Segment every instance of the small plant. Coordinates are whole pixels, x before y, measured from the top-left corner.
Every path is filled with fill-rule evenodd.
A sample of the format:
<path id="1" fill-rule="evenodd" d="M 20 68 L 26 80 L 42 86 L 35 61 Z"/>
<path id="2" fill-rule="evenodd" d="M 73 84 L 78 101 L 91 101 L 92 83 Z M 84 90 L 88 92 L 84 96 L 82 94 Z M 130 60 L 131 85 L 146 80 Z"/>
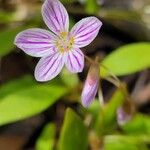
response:
<path id="1" fill-rule="evenodd" d="M 150 67 L 150 42 L 142 42 L 124 45 L 116 49 L 103 58 L 98 53 L 93 58 L 86 55 L 82 48 L 90 44 L 97 36 L 102 26 L 102 22 L 95 16 L 84 18 L 75 24 L 69 32 L 69 18 L 67 10 L 59 0 L 46 0 L 42 6 L 42 16 L 45 23 L 50 30 L 47 30 L 39 28 L 32 28 L 19 32 L 23 28 L 13 31 L 13 36 L 17 32 L 14 42 L 15 45 L 27 54 L 34 57 L 39 57 L 40 59 L 35 68 L 34 74 L 36 81 L 29 75 L 27 75 L 19 79 L 9 82 L 1 87 L 0 104 L 0 125 L 3 125 L 28 118 L 38 114 L 46 110 L 60 99 L 71 101 L 72 98 L 77 104 L 77 108 L 75 112 L 71 107 L 66 109 L 63 123 L 61 129 L 57 129 L 57 124 L 53 121 L 46 124 L 34 145 L 37 150 L 88 150 L 89 148 L 92 150 L 127 150 L 148 150 L 150 142 L 150 119 L 148 116 L 138 112 L 133 98 L 128 90 L 126 83 L 121 80 L 118 76 L 123 76 L 135 73 L 141 71 Z M 103 89 L 101 84 L 104 79 L 115 86 L 115 87 L 110 98 L 106 101 L 103 95 Z M 90 8 L 92 1 L 87 1 L 86 8 L 85 8 L 88 13 L 89 14 L 97 12 L 98 6 L 97 1 L 95 1 L 91 11 Z M 81 82 L 78 78 L 77 73 L 81 73 L 88 66 L 89 70 L 86 79 L 83 79 L 84 83 Z M 7 33 L 7 37 L 12 31 Z M 64 73 L 66 67 L 68 71 Z M 12 42 L 9 42 L 9 48 L 10 46 Z"/>

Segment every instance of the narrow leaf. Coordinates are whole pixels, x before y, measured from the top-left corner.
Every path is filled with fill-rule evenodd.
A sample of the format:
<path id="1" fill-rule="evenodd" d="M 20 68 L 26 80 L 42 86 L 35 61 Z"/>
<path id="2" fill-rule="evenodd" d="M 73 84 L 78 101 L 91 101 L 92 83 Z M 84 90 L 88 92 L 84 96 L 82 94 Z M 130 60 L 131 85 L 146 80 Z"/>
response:
<path id="1" fill-rule="evenodd" d="M 46 125 L 43 130 L 40 136 L 36 142 L 36 150 L 53 150 L 54 148 L 54 143 L 55 139 L 56 129 L 55 125 L 51 123 L 50 123 Z"/>
<path id="2" fill-rule="evenodd" d="M 125 98 L 125 97 L 121 90 L 117 90 L 107 104 L 105 104 L 103 108 L 99 110 L 99 115 L 96 116 L 98 116 L 96 120 L 95 127 L 94 127 L 96 131 L 99 136 L 107 134 L 116 130 L 113 129 L 117 126 L 116 113 L 116 112 L 119 106 L 124 102 Z"/>
<path id="3" fill-rule="evenodd" d="M 67 109 L 63 125 L 61 132 L 59 143 L 59 150 L 87 150 L 87 140 L 88 136 L 87 134 L 87 130 L 81 119 L 79 118 L 77 114 L 70 109 Z"/>

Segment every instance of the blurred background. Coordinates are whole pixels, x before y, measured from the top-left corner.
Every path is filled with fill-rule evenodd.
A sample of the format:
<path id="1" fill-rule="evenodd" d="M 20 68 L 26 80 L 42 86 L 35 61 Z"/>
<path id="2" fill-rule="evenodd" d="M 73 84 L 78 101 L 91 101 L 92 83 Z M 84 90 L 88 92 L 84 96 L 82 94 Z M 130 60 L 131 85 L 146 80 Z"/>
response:
<path id="1" fill-rule="evenodd" d="M 63 123 L 66 108 L 70 107 L 80 116 L 86 121 L 90 119 L 94 108 L 94 112 L 99 110 L 96 104 L 89 110 L 85 110 L 80 103 L 80 95 L 82 88 L 82 84 L 86 76 L 89 64 L 87 63 L 83 72 L 77 75 L 71 75 L 65 70 L 55 79 L 47 83 L 37 83 L 34 78 L 34 68 L 39 59 L 28 56 L 19 49 L 14 46 L 13 42 L 16 34 L 28 28 L 36 27 L 47 28 L 43 21 L 41 14 L 41 7 L 44 0 L 0 0 L 0 85 L 0 150 L 30 150 L 35 149 L 39 150 L 56 149 L 57 141 L 59 141 L 60 134 Z M 70 18 L 70 27 L 71 27 L 82 18 L 93 15 L 97 16 L 103 23 L 103 25 L 95 41 L 91 44 L 83 49 L 86 54 L 93 59 L 96 55 L 100 55 L 103 58 L 111 53 L 116 49 L 126 44 L 150 41 L 150 0 L 62 0 L 61 2 L 63 3 L 68 11 Z M 85 149 L 98 150 L 102 144 L 106 150 L 122 150 L 126 149 L 135 150 L 146 150 L 150 149 L 150 120 L 149 116 L 150 112 L 150 69 L 142 69 L 144 70 L 127 75 L 120 76 L 120 80 L 126 83 L 130 94 L 134 100 L 133 101 L 137 113 L 139 114 L 133 122 L 131 122 L 122 128 L 116 125 L 117 120 L 116 117 L 113 129 L 105 132 L 103 130 L 103 135 L 113 135 L 106 138 L 106 141 L 97 143 L 97 139 L 93 135 L 89 134 L 89 141 Z M 104 97 L 107 101 L 110 99 L 115 89 L 113 85 L 105 81 L 102 81 L 102 86 Z M 123 137 L 113 136 L 119 133 L 121 135 L 126 135 Z M 123 121 L 126 121 L 126 114 L 124 114 Z M 132 104 L 129 104 L 127 109 L 129 110 Z M 132 113 L 129 111 L 128 115 L 132 117 Z M 113 126 L 110 122 L 107 127 Z M 140 134 L 142 138 L 136 139 Z M 68 148 L 63 150 L 74 150 Z M 98 148 L 92 145 L 99 145 Z M 54 140 L 50 140 L 52 136 Z M 68 81 L 68 76 L 70 80 Z"/>

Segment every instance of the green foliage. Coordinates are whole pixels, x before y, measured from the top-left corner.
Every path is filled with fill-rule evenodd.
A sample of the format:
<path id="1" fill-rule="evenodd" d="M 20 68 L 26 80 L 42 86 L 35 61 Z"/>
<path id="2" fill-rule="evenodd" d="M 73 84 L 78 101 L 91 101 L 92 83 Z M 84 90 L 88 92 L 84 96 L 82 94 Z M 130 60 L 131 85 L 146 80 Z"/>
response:
<path id="1" fill-rule="evenodd" d="M 31 78 L 27 77 L 27 78 L 20 79 L 13 82 L 5 86 L 4 87 L 5 90 L 4 91 L 2 86 L 1 90 L 5 92 L 2 93 L 2 97 L 0 103 L 0 115 L 1 113 L 0 121 L 0 125 L 2 125 L 20 120 L 30 117 L 39 113 L 43 111 L 49 107 L 53 104 L 62 96 L 67 92 L 67 89 L 64 87 L 59 85 L 49 84 L 50 85 L 45 84 L 41 84 L 35 83 L 31 86 L 29 82 L 33 83 L 35 81 L 31 81 Z M 4 93 L 6 94 L 6 96 L 4 96 Z"/>
<path id="2" fill-rule="evenodd" d="M 125 96 L 121 90 L 117 90 L 106 105 L 104 107 L 104 114 L 105 126 L 109 126 L 111 124 L 112 126 L 115 122 L 116 124 L 116 114 L 118 108 L 120 108 L 118 107 L 122 105 L 125 99 Z"/>
<path id="3" fill-rule="evenodd" d="M 54 124 L 50 123 L 51 124 L 47 124 L 44 128 L 40 136 L 36 142 L 36 150 L 52 150 L 54 149 L 54 145 L 56 130 L 56 128 Z"/>
<path id="4" fill-rule="evenodd" d="M 72 28 L 75 24 L 76 23 L 72 17 L 70 15 L 69 20 L 69 30 L 73 29 Z"/>
<path id="5" fill-rule="evenodd" d="M 18 27 L 16 28 L 9 28 L 9 29 L 7 28 L 2 31 L 1 30 L 0 37 L 0 57 L 7 55 L 8 53 L 12 51 L 12 50 L 15 46 L 14 45 L 14 41 L 15 37 L 17 34 L 18 33 L 26 28 L 22 27 Z"/>
<path id="6" fill-rule="evenodd" d="M 134 136 L 130 136 L 114 135 L 108 135 L 110 136 L 106 136 L 104 142 L 104 149 L 107 150 L 148 150 L 148 146 L 146 145 L 149 141 L 150 143 L 150 138 L 146 136 L 137 136 L 139 137 Z"/>
<path id="7" fill-rule="evenodd" d="M 116 112 L 119 106 L 124 102 L 125 98 L 125 97 L 121 90 L 117 90 L 107 104 L 99 110 L 99 115 L 97 115 L 97 118 L 96 123 L 94 129 L 95 127 L 96 132 L 99 136 L 109 133 L 113 132 L 111 131 L 116 131 L 113 129 L 115 129 L 117 125 L 116 116 Z"/>
<path id="8" fill-rule="evenodd" d="M 150 117 L 142 114 L 136 114 L 136 116 L 134 116 L 134 117 L 131 121 L 127 123 L 123 126 L 122 127 L 123 131 L 128 134 L 135 135 L 140 135 L 138 134 L 145 135 L 149 135 L 150 137 Z"/>
<path id="9" fill-rule="evenodd" d="M 64 84 L 69 87 L 73 87 L 77 85 L 79 82 L 79 80 L 77 74 L 73 74 L 69 72 L 66 68 L 63 68 L 63 71 L 61 73 L 61 78 Z"/>
<path id="10" fill-rule="evenodd" d="M 88 109 L 87 107 L 87 111 L 91 114 L 92 114 L 94 118 L 97 118 L 98 115 L 100 110 L 102 109 L 98 100 L 94 100 L 90 106 L 89 107 Z"/>
<path id="11" fill-rule="evenodd" d="M 14 18 L 14 13 L 10 12 L 2 11 L 0 9 L 0 23 L 10 23 Z"/>
<path id="12" fill-rule="evenodd" d="M 77 1 L 75 0 L 62 0 L 61 2 L 65 4 L 70 4 Z"/>
<path id="13" fill-rule="evenodd" d="M 25 75 L 27 76 L 24 76 L 21 78 L 15 80 L 9 81 L 10 82 L 4 84 L 0 89 L 0 100 L 2 100 L 2 98 L 8 95 L 19 91 L 29 87 L 33 86 L 37 84 L 33 78 L 29 75 Z"/>
<path id="14" fill-rule="evenodd" d="M 81 119 L 79 118 L 77 114 L 70 109 L 67 109 L 63 125 L 61 132 L 59 143 L 59 150 L 87 150 L 87 140 L 88 136 L 87 134 L 87 130 Z"/>
<path id="15" fill-rule="evenodd" d="M 118 76 L 125 75 L 126 75 L 140 71 L 150 67 L 150 43 L 146 42 L 148 43 L 144 42 L 146 43 L 140 43 L 130 44 L 123 46 L 119 48 L 114 51 L 103 60 L 102 63 L 105 66 L 114 74 Z M 102 67 L 101 68 L 101 77 L 105 77 L 109 75 L 108 71 Z"/>
<path id="16" fill-rule="evenodd" d="M 99 145 L 104 144 L 103 150 L 148 150 L 148 143 L 150 146 L 150 117 L 143 114 L 136 113 L 133 118 L 123 125 L 118 125 L 117 120 L 116 111 L 123 103 L 126 98 L 121 90 L 117 90 L 107 103 L 103 106 L 100 105 L 98 100 L 93 102 L 91 106 L 87 109 L 84 108 L 78 105 L 74 105 L 77 109 L 82 114 L 83 120 L 71 109 L 67 109 L 59 138 L 57 144 L 56 133 L 56 127 L 54 122 L 47 124 L 43 129 L 35 145 L 36 150 L 54 150 L 56 145 L 59 150 L 88 150 L 88 137 L 90 140 L 90 144 L 97 144 L 96 141 L 91 141 L 90 135 L 91 131 L 94 132 L 96 139 L 104 141 Z M 62 105 L 70 105 L 69 100 L 73 99 L 78 100 L 78 93 L 73 90 L 80 85 L 77 74 L 71 74 L 66 70 L 61 71 L 61 80 L 51 81 L 48 84 L 38 83 L 29 75 L 23 77 L 4 84 L 0 89 L 0 126 L 10 123 L 28 118 L 38 114 L 42 112 L 51 106 L 67 93 L 67 89 L 70 93 L 64 99 L 68 102 Z M 103 60 L 102 63 L 108 70 L 101 67 L 100 72 L 102 78 L 108 77 L 111 73 L 117 76 L 128 75 L 146 69 L 150 67 L 150 42 L 143 42 L 141 43 L 129 44 L 116 49 Z M 40 12 L 37 9 L 37 14 L 20 20 L 24 26 L 13 28 L 9 25 L 17 21 L 17 14 L 9 12 L 0 11 L 0 19 L 2 24 L 6 24 L 7 29 L 1 30 L 0 39 L 0 57 L 3 57 L 10 53 L 15 48 L 14 41 L 15 37 L 18 33 L 26 28 L 46 26 L 42 20 Z M 109 22 L 111 19 L 124 20 L 136 23 L 141 19 L 137 12 L 131 11 L 102 8 L 100 14 L 98 11 L 99 9 L 98 0 L 73 0 L 61 0 L 68 7 L 74 3 L 75 3 L 75 8 L 80 10 L 81 6 L 76 2 L 83 2 L 86 13 L 91 14 L 96 14 L 105 19 Z M 70 28 L 75 24 L 74 19 L 70 14 Z M 82 16 L 75 17 L 77 11 L 71 11 L 76 20 Z M 89 123 L 89 130 L 84 124 L 84 119 Z M 114 25 L 118 27 L 117 24 Z"/>
<path id="17" fill-rule="evenodd" d="M 115 8 L 109 8 L 109 9 L 102 7 L 102 9 L 100 11 L 99 16 L 105 18 L 108 22 L 113 23 L 112 20 L 116 20 L 135 22 L 139 21 L 142 22 L 142 21 L 141 17 L 140 17 L 138 12 L 130 9 L 131 10 L 124 9 L 120 9 L 113 7 Z M 119 26 L 119 25 L 117 26 L 120 30 L 125 31 L 127 30 L 123 29 L 122 30 L 123 25 Z M 131 32 L 131 34 L 134 36 L 135 33 L 132 34 Z M 143 39 L 143 38 L 144 37 L 140 38 Z M 117 25 L 116 23 L 115 25 Z M 144 34 L 143 36 L 145 36 Z M 124 26 L 125 28 L 125 25 Z"/>
<path id="18" fill-rule="evenodd" d="M 97 12 L 99 8 L 97 7 L 99 7 L 97 3 L 97 0 L 86 0 L 85 9 L 88 14 L 93 14 Z"/>

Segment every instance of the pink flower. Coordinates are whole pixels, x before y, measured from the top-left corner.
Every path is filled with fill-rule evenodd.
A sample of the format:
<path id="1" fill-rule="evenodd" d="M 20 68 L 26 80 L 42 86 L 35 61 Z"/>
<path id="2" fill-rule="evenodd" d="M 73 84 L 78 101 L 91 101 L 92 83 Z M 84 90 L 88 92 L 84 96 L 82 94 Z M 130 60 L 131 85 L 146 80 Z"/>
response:
<path id="1" fill-rule="evenodd" d="M 70 72 L 75 73 L 82 72 L 84 65 L 84 56 L 80 48 L 81 48 L 89 44 L 94 40 L 97 35 L 102 24 L 96 17 L 89 17 L 85 18 L 80 21 L 72 28 L 69 33 L 69 19 L 68 14 L 65 8 L 59 0 L 45 0 L 45 1 L 42 7 L 42 13 L 43 19 L 46 24 L 51 31 L 48 31 L 43 29 L 35 28 L 26 30 L 18 34 L 15 39 L 15 44 L 26 53 L 32 56 L 37 57 L 42 57 L 38 63 L 35 69 L 35 76 L 36 80 L 41 81 L 47 81 L 52 79 L 58 75 L 62 69 L 64 64 Z"/>
<path id="2" fill-rule="evenodd" d="M 99 87 L 99 77 L 100 79 L 99 75 L 100 69 L 99 71 L 99 66 L 96 62 L 94 65 L 93 63 L 90 67 L 90 69 L 88 73 L 87 78 L 85 82 L 83 90 L 81 96 L 82 101 L 82 105 L 85 107 L 88 107 L 92 102 L 94 100 Z"/>

